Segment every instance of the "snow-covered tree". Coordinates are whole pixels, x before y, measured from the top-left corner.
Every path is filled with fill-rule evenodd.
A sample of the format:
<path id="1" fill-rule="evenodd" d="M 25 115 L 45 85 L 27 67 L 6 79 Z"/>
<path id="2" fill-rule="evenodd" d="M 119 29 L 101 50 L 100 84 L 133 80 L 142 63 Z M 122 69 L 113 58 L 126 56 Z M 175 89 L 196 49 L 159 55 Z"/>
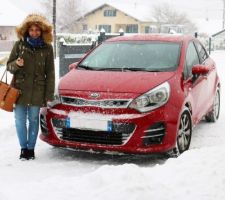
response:
<path id="1" fill-rule="evenodd" d="M 76 26 L 75 22 L 78 17 L 81 16 L 81 5 L 79 0 L 65 0 L 67 1 L 61 0 L 57 0 L 56 3 L 56 16 L 57 32 L 62 32 L 60 31 L 67 32 L 71 32 L 74 30 L 74 26 Z M 42 4 L 44 8 L 44 14 L 52 21 L 53 0 L 45 0 Z"/>
<path id="2" fill-rule="evenodd" d="M 166 3 L 162 4 L 153 6 L 152 13 L 153 13 L 152 15 L 155 20 L 156 20 L 159 31 L 161 31 L 162 24 L 163 25 L 168 24 L 179 25 L 183 25 L 184 27 L 184 33 L 194 34 L 193 33 L 197 30 L 196 26 L 192 21 L 188 19 L 188 16 L 184 13 L 182 11 L 182 13 L 174 9 L 170 4 Z"/>

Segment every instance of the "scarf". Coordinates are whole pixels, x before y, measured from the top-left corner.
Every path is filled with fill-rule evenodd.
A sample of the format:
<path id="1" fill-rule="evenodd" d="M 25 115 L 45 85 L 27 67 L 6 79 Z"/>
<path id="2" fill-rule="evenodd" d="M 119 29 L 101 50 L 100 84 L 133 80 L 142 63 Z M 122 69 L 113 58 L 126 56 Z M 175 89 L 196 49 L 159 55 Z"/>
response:
<path id="1" fill-rule="evenodd" d="M 33 38 L 29 36 L 28 35 L 25 39 L 25 40 L 32 48 L 36 48 L 41 47 L 44 45 L 44 42 L 42 38 L 41 37 L 35 38 Z"/>

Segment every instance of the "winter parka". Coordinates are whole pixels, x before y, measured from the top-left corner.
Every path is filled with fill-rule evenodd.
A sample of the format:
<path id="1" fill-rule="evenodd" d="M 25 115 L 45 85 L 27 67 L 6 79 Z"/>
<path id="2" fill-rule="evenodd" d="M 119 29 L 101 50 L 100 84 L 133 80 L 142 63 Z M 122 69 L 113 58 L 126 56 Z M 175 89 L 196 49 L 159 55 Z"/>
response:
<path id="1" fill-rule="evenodd" d="M 51 44 L 52 38 L 52 27 L 43 16 L 33 14 L 28 16 L 20 26 L 16 29 L 19 40 L 15 44 L 12 50 L 7 63 L 7 70 L 14 74 L 14 79 L 13 83 L 15 87 L 21 90 L 21 94 L 18 99 L 17 104 L 28 105 L 40 106 L 41 107 L 46 106 L 46 101 L 51 101 L 54 97 L 55 79 L 54 60 L 53 49 Z M 28 32 L 28 28 L 33 24 L 39 26 L 42 32 L 42 37 L 44 41 L 44 45 L 35 49 L 30 47 L 24 40 L 25 36 Z M 16 64 L 17 57 L 24 58 L 24 65 L 25 66 L 21 67 Z"/>

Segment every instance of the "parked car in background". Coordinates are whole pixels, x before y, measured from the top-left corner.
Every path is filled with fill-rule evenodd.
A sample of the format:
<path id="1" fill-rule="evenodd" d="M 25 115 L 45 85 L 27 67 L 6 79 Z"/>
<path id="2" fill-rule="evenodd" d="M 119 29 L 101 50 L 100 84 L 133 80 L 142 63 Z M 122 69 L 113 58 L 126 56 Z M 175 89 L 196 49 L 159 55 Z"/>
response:
<path id="1" fill-rule="evenodd" d="M 214 122 L 219 118 L 220 102 L 220 83 L 215 62 L 210 58 L 202 44 L 195 37 L 180 35 L 159 35 L 140 35 L 116 37 L 106 41 L 90 52 L 77 63 L 73 63 L 70 67 L 70 71 L 60 81 L 58 88 L 58 97 L 41 111 L 41 132 L 40 139 L 54 146 L 84 150 L 106 151 L 141 154 L 162 153 L 167 153 L 171 155 L 177 155 L 189 149 L 193 127 L 204 118 L 209 122 Z"/>

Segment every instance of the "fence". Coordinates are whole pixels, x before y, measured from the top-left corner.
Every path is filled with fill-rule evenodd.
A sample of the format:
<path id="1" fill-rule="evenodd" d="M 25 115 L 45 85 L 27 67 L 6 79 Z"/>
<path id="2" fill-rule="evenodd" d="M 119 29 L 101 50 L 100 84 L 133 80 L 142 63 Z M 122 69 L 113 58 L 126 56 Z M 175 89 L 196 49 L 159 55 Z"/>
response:
<path id="1" fill-rule="evenodd" d="M 212 50 L 224 50 L 225 48 L 225 29 L 223 30 L 222 30 L 212 35 L 209 39 L 209 54 L 210 54 Z"/>
<path id="2" fill-rule="evenodd" d="M 81 59 L 83 55 L 91 49 L 92 45 L 90 44 L 81 44 L 69 45 L 64 42 L 66 41 L 60 40 L 59 45 L 59 73 L 60 77 L 66 74 L 69 70 L 68 71 L 68 66 L 72 63 L 76 62 Z"/>
<path id="3" fill-rule="evenodd" d="M 116 34 L 107 34 L 103 31 L 101 31 L 99 36 L 97 37 L 97 41 L 92 41 L 92 43 L 84 44 L 67 44 L 63 38 L 62 37 L 59 41 L 58 49 L 59 47 L 59 76 L 61 77 L 67 73 L 69 71 L 68 66 L 72 63 L 79 61 L 88 51 L 97 45 L 101 43 L 105 40 L 114 37 L 123 35 L 125 34 L 121 31 L 120 33 Z"/>
<path id="4" fill-rule="evenodd" d="M 4 40 L 0 40 L 0 52 L 4 52 L 11 51 L 12 48 L 14 44 L 14 41 Z"/>

